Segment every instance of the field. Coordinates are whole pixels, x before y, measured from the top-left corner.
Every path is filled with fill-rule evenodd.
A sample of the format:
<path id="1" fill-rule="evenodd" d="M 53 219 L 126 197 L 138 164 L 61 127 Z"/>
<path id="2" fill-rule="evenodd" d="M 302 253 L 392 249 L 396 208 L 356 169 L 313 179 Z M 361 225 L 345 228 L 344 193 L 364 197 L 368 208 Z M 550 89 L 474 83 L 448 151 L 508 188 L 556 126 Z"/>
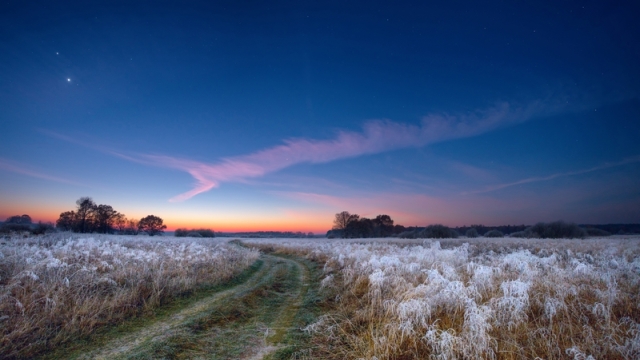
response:
<path id="1" fill-rule="evenodd" d="M 224 241 L 198 241 L 194 239 L 183 241 L 172 238 L 91 235 L 83 236 L 61 233 L 46 236 L 21 239 L 4 239 L 0 248 L 0 319 L 2 327 L 0 350 L 2 357 L 29 357 L 42 351 L 54 348 L 59 344 L 91 334 L 98 328 L 119 323 L 128 318 L 149 312 L 171 299 L 187 294 L 204 285 L 210 286 L 232 278 L 253 263 L 259 257 L 257 252 L 229 245 Z"/>
<path id="2" fill-rule="evenodd" d="M 617 237 L 584 240 L 480 239 L 430 240 L 376 239 L 333 240 L 321 239 L 224 239 L 162 238 L 57 234 L 46 237 L 4 240 L 0 248 L 0 316 L 3 335 L 0 352 L 5 358 L 45 357 L 92 358 L 203 358 L 252 359 L 268 358 L 379 359 L 601 359 L 640 359 L 640 237 Z"/>
<path id="3" fill-rule="evenodd" d="M 341 359 L 536 359 L 636 359 L 640 358 L 640 239 L 636 237 L 578 240 L 486 239 L 464 239 L 440 242 L 431 240 L 408 241 L 387 239 L 340 241 L 284 241 L 252 240 L 247 243 L 315 259 L 324 263 L 323 292 L 331 294 L 335 300 L 334 309 L 305 328 L 313 337 L 313 349 L 316 358 Z"/>

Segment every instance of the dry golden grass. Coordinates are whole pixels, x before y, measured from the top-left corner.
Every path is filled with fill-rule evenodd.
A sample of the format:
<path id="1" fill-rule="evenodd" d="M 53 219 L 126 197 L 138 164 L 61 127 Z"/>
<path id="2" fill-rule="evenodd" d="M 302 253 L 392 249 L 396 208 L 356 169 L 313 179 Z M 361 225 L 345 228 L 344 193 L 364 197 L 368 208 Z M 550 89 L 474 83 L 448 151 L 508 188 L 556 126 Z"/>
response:
<path id="1" fill-rule="evenodd" d="M 192 291 L 201 286 L 213 285 L 231 278 L 257 260 L 258 252 L 227 244 L 223 241 L 211 239 L 130 237 L 122 236 L 54 234 L 48 236 L 23 239 L 5 239 L 0 246 L 0 327 L 1 331 L 0 352 L 3 358 L 27 358 L 62 343 L 90 334 L 99 327 L 116 324 L 126 319 L 151 310 L 170 299 Z"/>
<path id="2" fill-rule="evenodd" d="M 247 242 L 324 261 L 325 269 L 324 291 L 336 299 L 336 309 L 306 329 L 313 335 L 315 357 L 331 359 L 547 359 L 640 359 L 640 237 L 580 240 L 464 239 L 444 242 L 389 239 L 334 241 L 251 240 Z"/>

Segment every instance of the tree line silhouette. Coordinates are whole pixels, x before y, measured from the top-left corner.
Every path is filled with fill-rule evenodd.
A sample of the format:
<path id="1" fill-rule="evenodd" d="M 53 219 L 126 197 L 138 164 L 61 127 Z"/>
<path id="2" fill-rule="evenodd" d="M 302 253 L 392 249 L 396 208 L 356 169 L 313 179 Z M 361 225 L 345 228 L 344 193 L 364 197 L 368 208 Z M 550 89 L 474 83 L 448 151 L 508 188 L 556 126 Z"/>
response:
<path id="1" fill-rule="evenodd" d="M 358 238 L 381 237 L 387 237 L 400 234 L 407 229 L 401 225 L 394 225 L 394 222 L 389 215 L 379 215 L 373 219 L 362 217 L 356 214 L 350 214 L 347 210 L 335 215 L 334 224 L 333 229 L 327 233 L 327 237 Z"/>
<path id="2" fill-rule="evenodd" d="M 30 216 L 26 214 L 22 215 L 18 215 L 12 216 L 6 219 L 0 226 L 0 233 L 6 234 L 20 232 L 29 232 L 35 235 L 39 235 L 55 231 L 53 224 L 49 223 L 38 222 L 37 224 L 34 224 Z"/>
<path id="3" fill-rule="evenodd" d="M 135 235 L 144 232 L 151 236 L 161 234 L 166 227 L 161 218 L 154 215 L 149 215 L 139 220 L 127 218 L 124 214 L 117 212 L 112 206 L 103 204 L 98 205 L 89 197 L 82 197 L 75 202 L 77 206 L 75 210 L 67 211 L 61 213 L 59 218 L 56 222 L 56 229 L 64 231 L 70 231 L 82 233 L 115 233 L 127 235 Z"/>
<path id="4" fill-rule="evenodd" d="M 463 235 L 469 238 L 483 237 L 492 238 L 500 238 L 507 235 L 511 237 L 530 238 L 584 238 L 590 236 L 609 236 L 613 233 L 621 234 L 640 233 L 640 224 L 581 225 L 559 221 L 547 223 L 538 223 L 532 226 L 520 225 L 491 226 L 475 225 L 452 228 L 439 224 L 435 224 L 422 227 L 407 227 L 397 224 L 387 215 L 378 215 L 375 219 L 362 218 L 358 215 L 344 211 L 334 215 L 333 228 L 326 233 L 328 238 L 357 238 L 390 237 L 408 238 L 412 239 L 421 238 L 456 238 Z"/>
<path id="5" fill-rule="evenodd" d="M 196 237 L 213 238 L 215 237 L 215 233 L 213 230 L 209 229 L 193 229 L 179 228 L 175 230 L 174 235 L 176 237 Z"/>

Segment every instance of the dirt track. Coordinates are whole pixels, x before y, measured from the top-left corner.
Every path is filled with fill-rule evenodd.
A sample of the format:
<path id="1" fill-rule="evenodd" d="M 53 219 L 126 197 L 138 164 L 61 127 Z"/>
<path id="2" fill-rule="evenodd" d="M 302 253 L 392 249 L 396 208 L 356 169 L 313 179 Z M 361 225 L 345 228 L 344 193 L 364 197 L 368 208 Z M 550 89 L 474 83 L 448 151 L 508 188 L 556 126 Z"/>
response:
<path id="1" fill-rule="evenodd" d="M 73 351 L 63 353 L 64 357 L 74 359 L 129 359 L 174 358 L 259 359 L 283 347 L 283 342 L 290 331 L 296 315 L 300 309 L 309 285 L 309 271 L 303 262 L 293 259 L 270 255 L 261 255 L 261 267 L 242 283 L 215 293 L 159 318 L 150 320 L 130 331 L 121 331 L 103 336 L 97 344 L 89 344 L 73 347 Z M 56 354 L 49 354 L 55 357 L 63 354 Z"/>

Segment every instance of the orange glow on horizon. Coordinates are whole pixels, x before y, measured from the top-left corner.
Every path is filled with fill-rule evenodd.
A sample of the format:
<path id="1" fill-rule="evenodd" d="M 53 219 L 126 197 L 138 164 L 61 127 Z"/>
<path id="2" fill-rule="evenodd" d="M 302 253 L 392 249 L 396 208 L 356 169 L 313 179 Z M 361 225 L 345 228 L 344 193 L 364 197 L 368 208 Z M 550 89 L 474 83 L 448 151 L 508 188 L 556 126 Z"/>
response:
<path id="1" fill-rule="evenodd" d="M 40 222 L 47 223 L 49 222 L 54 223 L 58 219 L 60 212 L 55 213 L 55 210 L 42 207 L 24 206 L 3 206 L 6 205 L 12 205 L 10 204 L 4 204 L 0 209 L 0 221 L 4 221 L 12 216 L 25 214 L 30 216 L 34 223 Z M 14 209 L 19 209 L 16 211 L 12 210 Z"/>
<path id="2" fill-rule="evenodd" d="M 506 208 L 505 204 L 498 200 L 483 198 L 447 200 L 420 194 L 405 194 L 383 193 L 368 197 L 343 198 L 334 196 L 302 193 L 291 193 L 286 195 L 309 206 L 296 208 L 253 206 L 218 208 L 201 207 L 196 209 L 179 205 L 168 205 L 156 204 L 147 208 L 138 207 L 137 203 L 129 204 L 115 204 L 114 208 L 129 218 L 138 220 L 147 215 L 151 214 L 161 217 L 167 227 L 167 231 L 174 231 L 179 228 L 194 229 L 204 228 L 219 232 L 287 231 L 324 234 L 331 229 L 335 213 L 345 210 L 362 217 L 373 218 L 380 214 L 388 214 L 397 225 L 412 226 L 425 226 L 430 224 L 439 223 L 452 227 L 475 223 L 483 223 L 489 226 L 494 222 L 482 215 L 485 208 Z M 8 201 L 0 205 L 0 222 L 11 216 L 28 214 L 34 222 L 42 221 L 55 223 L 61 212 L 75 210 L 74 204 L 59 205 L 53 202 Z M 472 214 L 459 214 L 462 207 Z"/>
<path id="3" fill-rule="evenodd" d="M 216 232 L 244 232 L 271 231 L 312 232 L 316 234 L 324 233 L 331 228 L 332 215 L 313 218 L 303 216 L 299 217 L 285 216 L 281 218 L 264 218 L 257 216 L 253 216 L 242 219 L 226 219 L 210 220 L 182 215 L 174 216 L 165 216 L 153 213 L 162 218 L 167 227 L 166 231 L 174 231 L 179 228 L 196 229 L 203 228 L 212 230 Z M 34 223 L 41 222 L 48 222 L 55 223 L 62 211 L 44 207 L 26 206 L 17 206 L 10 204 L 4 204 L 0 209 L 0 222 L 7 220 L 10 216 L 28 214 Z M 143 217 L 135 215 L 129 216 L 125 213 L 128 217 L 139 219 Z M 72 208 L 63 211 L 76 210 Z"/>
<path id="4" fill-rule="evenodd" d="M 226 222 L 220 221 L 213 221 L 209 222 L 203 221 L 172 221 L 168 219 L 164 221 L 167 226 L 167 231 L 174 231 L 179 228 L 195 229 L 200 228 L 210 229 L 216 232 L 245 232 L 268 231 L 282 231 L 324 233 L 331 228 L 331 224 L 326 221 L 318 222 L 293 222 L 284 220 L 278 221 L 274 221 L 271 219 L 249 219 L 230 221 Z"/>

